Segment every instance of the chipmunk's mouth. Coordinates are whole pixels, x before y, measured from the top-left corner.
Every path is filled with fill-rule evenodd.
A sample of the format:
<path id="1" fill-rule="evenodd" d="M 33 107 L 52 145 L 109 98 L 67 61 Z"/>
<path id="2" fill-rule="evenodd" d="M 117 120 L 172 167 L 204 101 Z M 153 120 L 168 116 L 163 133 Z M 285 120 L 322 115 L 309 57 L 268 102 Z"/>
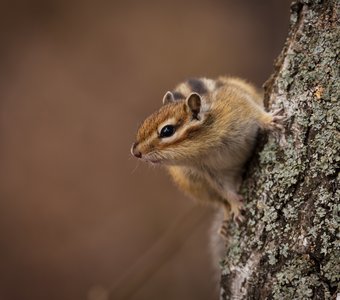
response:
<path id="1" fill-rule="evenodd" d="M 161 159 L 149 158 L 148 158 L 143 159 L 147 162 L 155 164 L 159 164 L 163 161 Z"/>
<path id="2" fill-rule="evenodd" d="M 159 160 L 149 160 L 150 163 L 157 164 L 161 163 L 161 161 Z"/>

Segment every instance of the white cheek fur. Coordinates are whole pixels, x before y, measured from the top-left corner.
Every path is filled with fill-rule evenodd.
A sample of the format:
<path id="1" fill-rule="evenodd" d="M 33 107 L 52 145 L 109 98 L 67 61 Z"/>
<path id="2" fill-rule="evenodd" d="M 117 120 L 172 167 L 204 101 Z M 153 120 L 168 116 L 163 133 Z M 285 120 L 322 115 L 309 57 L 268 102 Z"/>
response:
<path id="1" fill-rule="evenodd" d="M 179 135 L 180 137 L 180 133 L 179 131 L 175 131 L 175 132 L 172 136 L 168 137 L 165 137 L 161 138 L 161 139 L 160 143 L 162 144 L 171 143 L 177 139 L 178 137 Z"/>

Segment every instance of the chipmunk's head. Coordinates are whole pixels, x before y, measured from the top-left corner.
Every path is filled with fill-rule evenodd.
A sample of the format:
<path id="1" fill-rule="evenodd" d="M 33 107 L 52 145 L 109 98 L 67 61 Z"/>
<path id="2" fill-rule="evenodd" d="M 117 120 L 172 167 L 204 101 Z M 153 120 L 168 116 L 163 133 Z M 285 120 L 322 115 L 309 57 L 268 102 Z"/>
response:
<path id="1" fill-rule="evenodd" d="M 136 142 L 132 145 L 131 152 L 134 156 L 148 162 L 157 163 L 175 164 L 186 160 L 195 154 L 195 140 L 202 130 L 202 126 L 207 118 L 207 114 L 205 106 L 200 95 L 196 93 L 192 93 L 184 100 L 176 101 L 172 92 L 167 92 L 163 99 L 163 105 L 160 110 L 154 113 L 144 121 L 138 130 Z M 198 146 L 196 141 L 196 148 Z"/>

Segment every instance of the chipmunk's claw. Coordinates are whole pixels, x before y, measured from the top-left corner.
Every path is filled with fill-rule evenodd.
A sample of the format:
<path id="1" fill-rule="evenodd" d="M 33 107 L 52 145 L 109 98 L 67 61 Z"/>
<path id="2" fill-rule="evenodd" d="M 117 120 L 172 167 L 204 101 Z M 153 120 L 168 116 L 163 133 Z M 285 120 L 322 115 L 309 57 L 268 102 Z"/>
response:
<path id="1" fill-rule="evenodd" d="M 239 224 L 245 221 L 245 218 L 242 214 L 241 212 L 239 215 L 233 215 L 233 219 L 236 224 L 239 225 L 241 225 Z"/>

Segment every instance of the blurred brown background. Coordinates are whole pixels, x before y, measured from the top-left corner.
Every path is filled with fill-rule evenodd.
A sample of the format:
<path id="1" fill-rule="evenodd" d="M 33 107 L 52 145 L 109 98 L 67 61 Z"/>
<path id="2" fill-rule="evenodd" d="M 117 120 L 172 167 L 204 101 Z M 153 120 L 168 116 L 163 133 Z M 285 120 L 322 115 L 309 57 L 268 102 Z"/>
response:
<path id="1" fill-rule="evenodd" d="M 130 156 L 129 150 L 139 123 L 159 106 L 164 92 L 191 76 L 216 77 L 223 74 L 239 75 L 261 85 L 271 73 L 273 61 L 283 46 L 288 27 L 289 1 L 231 1 L 216 0 L 128 1 L 30 0 L 0 1 L 0 198 L 0 300 L 80 299 L 99 300 L 115 299 L 113 288 L 123 275 L 173 224 L 179 217 L 195 205 L 177 191 L 164 172 L 139 163 Z M 210 257 L 209 242 L 210 217 L 188 235 L 184 244 L 168 259 L 131 295 L 130 299 L 218 299 L 216 280 Z"/>

